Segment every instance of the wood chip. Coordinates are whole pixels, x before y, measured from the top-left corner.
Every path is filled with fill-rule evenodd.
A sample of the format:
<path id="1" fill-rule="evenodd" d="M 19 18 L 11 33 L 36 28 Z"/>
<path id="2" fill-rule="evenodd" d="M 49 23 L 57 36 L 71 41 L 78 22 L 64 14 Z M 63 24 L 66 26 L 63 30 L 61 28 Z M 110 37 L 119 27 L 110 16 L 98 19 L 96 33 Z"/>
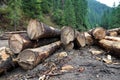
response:
<path id="1" fill-rule="evenodd" d="M 74 69 L 75 68 L 71 65 L 64 65 L 62 68 L 63 71 L 70 71 Z"/>

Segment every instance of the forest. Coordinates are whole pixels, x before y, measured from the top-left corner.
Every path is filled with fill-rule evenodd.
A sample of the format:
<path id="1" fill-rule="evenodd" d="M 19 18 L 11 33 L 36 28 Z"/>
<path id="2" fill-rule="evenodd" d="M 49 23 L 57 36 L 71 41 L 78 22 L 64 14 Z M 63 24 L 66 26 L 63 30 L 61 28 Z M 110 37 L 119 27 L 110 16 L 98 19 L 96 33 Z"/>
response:
<path id="1" fill-rule="evenodd" d="M 36 19 L 54 27 L 58 27 L 60 28 L 64 26 L 70 26 L 80 31 L 88 30 L 97 26 L 99 26 L 103 27 L 107 29 L 119 27 L 120 25 L 120 3 L 116 8 L 115 6 L 113 7 L 112 8 L 100 3 L 95 0 L 0 0 L 0 29 L 1 31 L 6 30 L 21 30 L 25 29 L 30 19 Z M 114 3 L 113 5 L 115 5 Z"/>

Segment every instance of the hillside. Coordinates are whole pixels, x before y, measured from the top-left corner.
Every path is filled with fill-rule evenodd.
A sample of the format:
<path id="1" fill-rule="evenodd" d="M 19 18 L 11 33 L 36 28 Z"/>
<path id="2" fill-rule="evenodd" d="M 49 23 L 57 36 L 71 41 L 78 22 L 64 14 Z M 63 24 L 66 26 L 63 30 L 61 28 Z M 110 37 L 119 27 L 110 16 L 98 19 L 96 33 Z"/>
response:
<path id="1" fill-rule="evenodd" d="M 96 25 L 101 23 L 102 15 L 103 15 L 105 11 L 109 9 L 109 10 L 113 8 L 111 8 L 109 7 L 104 4 L 101 3 L 95 0 L 87 0 L 88 2 L 88 18 L 89 22 L 92 27 Z"/>

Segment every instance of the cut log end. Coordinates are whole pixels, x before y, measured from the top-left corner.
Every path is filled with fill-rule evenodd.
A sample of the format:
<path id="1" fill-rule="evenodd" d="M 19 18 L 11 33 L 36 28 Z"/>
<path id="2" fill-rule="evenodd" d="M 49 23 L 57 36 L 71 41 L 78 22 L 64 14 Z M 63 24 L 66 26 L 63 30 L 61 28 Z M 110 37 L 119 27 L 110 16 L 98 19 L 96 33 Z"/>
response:
<path id="1" fill-rule="evenodd" d="M 36 56 L 34 52 L 30 50 L 24 50 L 21 55 L 20 53 L 18 57 L 19 61 L 19 65 L 22 66 L 23 69 L 32 69 L 34 65 L 32 64 L 34 64 L 36 60 Z"/>
<path id="2" fill-rule="evenodd" d="M 85 35 L 86 45 L 92 45 L 94 42 L 92 36 L 87 32 L 85 32 L 84 35 Z"/>
<path id="3" fill-rule="evenodd" d="M 75 40 L 77 44 L 78 47 L 84 47 L 86 44 L 84 33 L 81 32 L 81 33 L 77 31 L 75 31 L 76 33 L 76 40 Z"/>
<path id="4" fill-rule="evenodd" d="M 61 32 L 61 42 L 65 45 L 69 44 L 71 42 L 75 39 L 75 31 L 70 27 L 64 27 Z"/>
<path id="5" fill-rule="evenodd" d="M 106 35 L 106 30 L 100 27 L 101 28 L 95 28 L 92 32 L 92 34 L 95 39 L 99 39 L 99 40 L 103 39 Z"/>
<path id="6" fill-rule="evenodd" d="M 21 52 L 24 48 L 32 46 L 29 44 L 31 44 L 31 40 L 28 38 L 27 34 L 14 34 L 14 36 L 13 34 L 9 40 L 9 46 L 11 50 L 15 53 L 17 53 Z"/>
<path id="7" fill-rule="evenodd" d="M 23 48 L 23 44 L 22 39 L 19 34 L 16 34 L 12 35 L 12 36 L 9 40 L 9 46 L 11 50 L 15 53 L 19 53 L 22 49 Z"/>

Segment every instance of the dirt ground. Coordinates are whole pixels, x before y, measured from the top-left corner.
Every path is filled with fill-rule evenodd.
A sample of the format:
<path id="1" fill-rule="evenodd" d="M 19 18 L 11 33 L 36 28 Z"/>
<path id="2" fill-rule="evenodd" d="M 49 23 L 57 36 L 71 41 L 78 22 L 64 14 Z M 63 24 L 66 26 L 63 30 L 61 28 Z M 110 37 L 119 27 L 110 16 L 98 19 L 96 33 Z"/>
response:
<path id="1" fill-rule="evenodd" d="M 89 50 L 92 48 L 97 48 L 96 46 L 88 47 L 88 46 L 84 48 L 80 48 L 79 50 L 75 50 L 65 51 L 61 49 L 62 50 L 59 50 L 52 55 L 48 57 L 48 58 L 33 69 L 31 70 L 26 71 L 19 67 L 16 68 L 11 71 L 7 72 L 2 75 L 1 74 L 0 80 L 120 80 L 120 62 L 119 58 L 116 58 L 112 56 L 112 63 L 110 63 L 108 64 L 103 61 L 103 58 L 106 58 L 107 54 L 109 54 L 110 53 L 103 52 L 102 54 L 96 55 L 91 54 Z M 73 69 L 71 70 L 62 71 L 61 68 L 65 65 L 69 65 L 73 66 Z M 62 52 L 66 52 L 67 54 L 67 56 L 63 57 L 62 58 L 57 55 Z M 3 41 L 0 41 L 0 48 L 2 45 L 3 47 L 5 43 L 8 43 L 5 40 L 3 44 Z M 43 77 L 43 79 L 39 79 L 42 77 Z"/>

